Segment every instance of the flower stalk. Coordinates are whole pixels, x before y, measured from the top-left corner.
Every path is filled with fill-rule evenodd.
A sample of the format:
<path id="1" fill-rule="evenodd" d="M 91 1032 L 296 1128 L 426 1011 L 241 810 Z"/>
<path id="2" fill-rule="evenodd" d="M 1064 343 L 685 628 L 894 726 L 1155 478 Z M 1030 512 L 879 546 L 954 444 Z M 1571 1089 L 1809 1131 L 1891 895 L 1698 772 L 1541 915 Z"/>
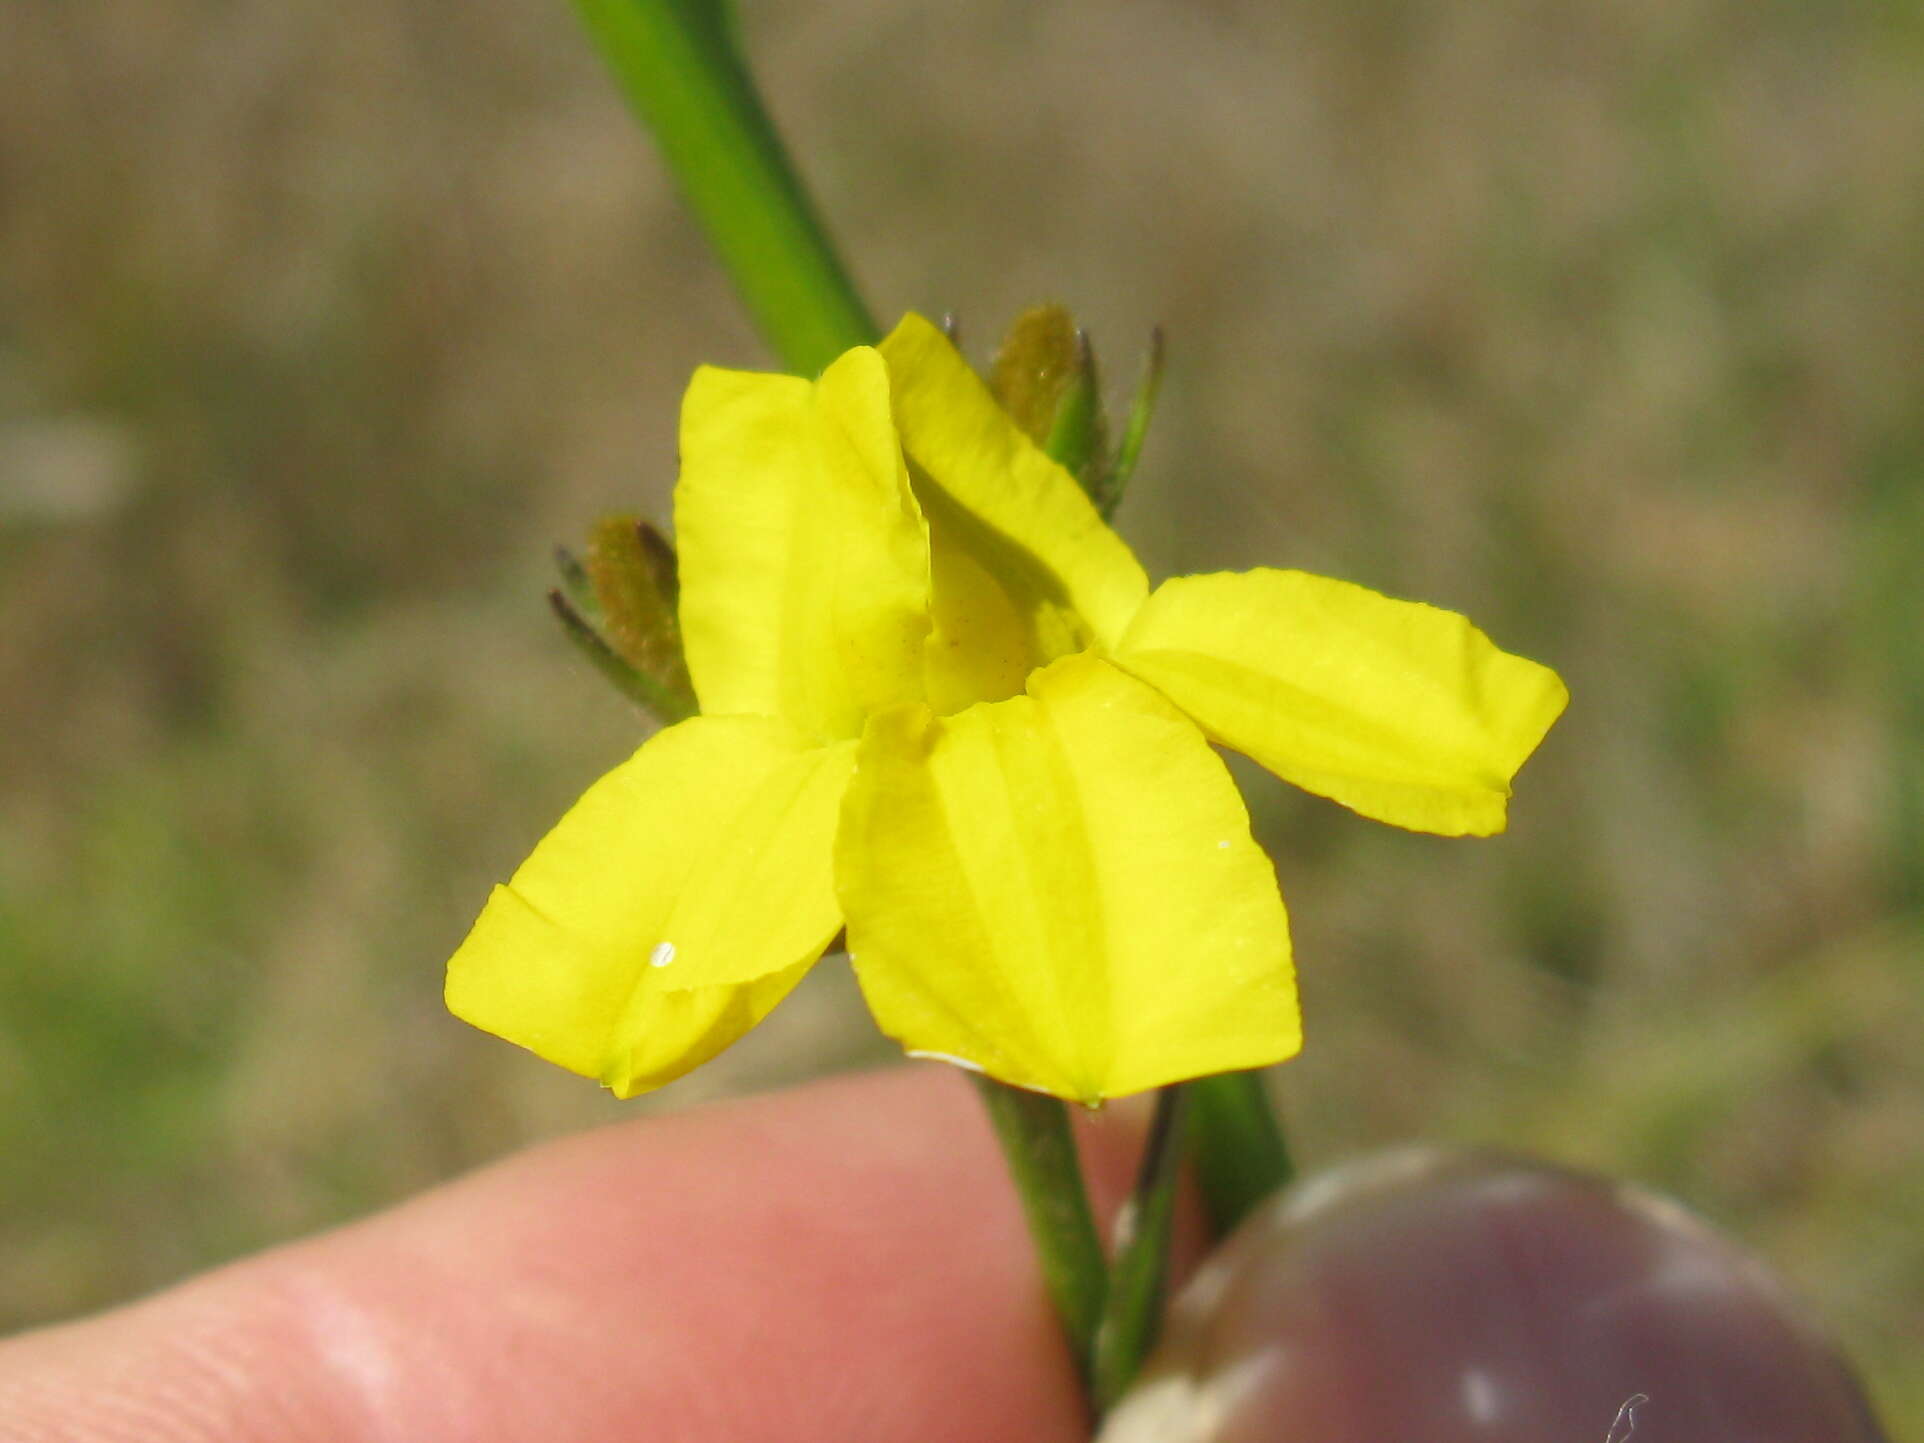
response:
<path id="1" fill-rule="evenodd" d="M 1212 1235 L 1220 1237 L 1233 1230 L 1254 1208 L 1293 1179 L 1294 1166 L 1281 1121 L 1265 1089 L 1262 1071 L 1240 1071 L 1199 1078 L 1190 1083 L 1189 1144 L 1197 1182 Z"/>
<path id="2" fill-rule="evenodd" d="M 1188 1087 L 1180 1083 L 1160 1089 L 1134 1192 L 1118 1224 L 1116 1249 L 1104 1310 L 1096 1335 L 1092 1391 L 1098 1411 L 1106 1412 L 1119 1400 L 1136 1377 L 1159 1332 L 1167 1286 L 1174 1205 L 1182 1153 Z"/>
<path id="3" fill-rule="evenodd" d="M 1088 1198 L 1066 1107 L 1058 1099 L 979 1076 L 975 1079 L 1017 1190 L 1038 1255 L 1045 1286 L 1060 1318 L 1079 1372 L 1087 1382 L 1093 1375 L 1097 1332 L 1102 1321 L 1108 1285 L 1108 1268 Z"/>

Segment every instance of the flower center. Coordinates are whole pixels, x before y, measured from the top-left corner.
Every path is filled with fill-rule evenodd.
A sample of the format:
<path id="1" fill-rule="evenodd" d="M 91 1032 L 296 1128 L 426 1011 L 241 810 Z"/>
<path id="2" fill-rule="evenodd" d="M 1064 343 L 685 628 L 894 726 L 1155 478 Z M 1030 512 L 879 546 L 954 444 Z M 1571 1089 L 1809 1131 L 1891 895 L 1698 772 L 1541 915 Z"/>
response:
<path id="1" fill-rule="evenodd" d="M 1052 571 L 1022 546 L 966 513 L 927 477 L 911 467 L 915 493 L 929 524 L 933 626 L 923 651 L 928 703 L 938 715 L 951 715 L 977 703 L 1000 701 L 1022 692 L 1029 674 L 1059 657 L 1088 649 L 1094 640 L 1091 629 L 1069 603 Z"/>

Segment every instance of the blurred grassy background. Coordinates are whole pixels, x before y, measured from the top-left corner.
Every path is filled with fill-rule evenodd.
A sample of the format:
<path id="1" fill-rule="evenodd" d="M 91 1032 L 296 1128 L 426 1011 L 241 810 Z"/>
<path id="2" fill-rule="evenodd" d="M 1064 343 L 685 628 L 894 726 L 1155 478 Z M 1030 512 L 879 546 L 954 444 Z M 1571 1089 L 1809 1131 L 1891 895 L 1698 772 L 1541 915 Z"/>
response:
<path id="1" fill-rule="evenodd" d="M 957 309 L 979 353 L 1022 305 L 1060 297 L 1092 324 L 1120 384 L 1149 325 L 1166 324 L 1174 357 L 1163 413 L 1121 523 L 1156 572 L 1294 564 L 1455 606 L 1570 679 L 1573 710 L 1523 777 L 1510 835 L 1484 844 L 1401 836 L 1260 780 L 1251 791 L 1294 909 L 1311 1044 L 1281 1081 L 1305 1157 L 1320 1161 L 1410 1135 L 1499 1139 L 1671 1188 L 1775 1260 L 1861 1359 L 1901 1436 L 1924 1436 L 1924 628 L 1924 9 L 1896 0 L 1632 0 L 1588 8 L 1507 0 L 924 6 L 834 0 L 816 7 L 746 6 L 759 67 L 880 314 Z M 765 360 L 560 0 L 12 0 L 0 72 L 0 1327 L 108 1304 L 210 1262 L 362 1211 L 532 1138 L 617 1114 L 596 1090 L 447 1019 L 440 970 L 485 894 L 585 783 L 635 744 L 638 720 L 566 650 L 541 604 L 550 548 L 612 509 L 665 512 L 678 391 L 695 363 Z M 763 1032 L 653 1106 L 886 1057 L 841 970 L 825 967 Z"/>

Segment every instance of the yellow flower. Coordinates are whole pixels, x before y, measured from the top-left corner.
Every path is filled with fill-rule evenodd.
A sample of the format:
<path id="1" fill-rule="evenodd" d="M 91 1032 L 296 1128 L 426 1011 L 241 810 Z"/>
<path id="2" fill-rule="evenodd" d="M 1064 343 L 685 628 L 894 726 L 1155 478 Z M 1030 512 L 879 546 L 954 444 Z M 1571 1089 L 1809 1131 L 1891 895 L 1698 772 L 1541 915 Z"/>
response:
<path id="1" fill-rule="evenodd" d="M 628 1096 L 671 1080 L 716 1054 L 773 1009 L 845 926 L 851 959 L 877 1023 L 912 1053 L 945 1057 L 1025 1087 L 1085 1102 L 1292 1056 L 1301 1039 L 1286 921 L 1275 879 L 1212 740 L 1245 753 L 1286 780 L 1390 824 L 1451 835 L 1501 830 L 1511 778 L 1566 703 L 1555 673 L 1498 649 L 1459 615 L 1281 569 L 1175 578 L 1156 588 L 1071 478 L 1017 428 L 941 333 L 913 315 L 878 347 L 850 350 L 816 380 L 701 369 L 684 400 L 675 518 L 681 555 L 680 621 L 702 714 L 658 734 L 591 788 L 491 900 L 448 969 L 447 1004 L 458 1015 Z"/>

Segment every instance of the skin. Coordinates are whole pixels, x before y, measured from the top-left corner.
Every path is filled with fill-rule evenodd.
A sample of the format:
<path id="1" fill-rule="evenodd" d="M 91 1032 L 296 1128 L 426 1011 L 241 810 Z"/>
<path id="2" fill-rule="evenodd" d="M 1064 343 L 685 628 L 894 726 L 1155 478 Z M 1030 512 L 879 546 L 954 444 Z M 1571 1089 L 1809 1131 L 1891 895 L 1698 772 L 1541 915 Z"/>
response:
<path id="1" fill-rule="evenodd" d="M 1042 1292 L 1020 1214 L 976 1097 L 951 1069 L 929 1066 L 827 1081 L 787 1093 L 639 1120 L 537 1147 L 374 1218 L 229 1266 L 122 1309 L 0 1342 L 0 1438 L 9 1443 L 493 1443 L 647 1440 L 651 1443 L 860 1443 L 864 1440 L 1087 1440 L 1088 1426 L 1069 1361 Z M 1117 1106 L 1086 1123 L 1083 1142 L 1099 1207 L 1110 1210 L 1128 1186 L 1145 1113 Z M 1191 1254 L 1198 1232 L 1192 1215 L 1181 1225 Z"/>

